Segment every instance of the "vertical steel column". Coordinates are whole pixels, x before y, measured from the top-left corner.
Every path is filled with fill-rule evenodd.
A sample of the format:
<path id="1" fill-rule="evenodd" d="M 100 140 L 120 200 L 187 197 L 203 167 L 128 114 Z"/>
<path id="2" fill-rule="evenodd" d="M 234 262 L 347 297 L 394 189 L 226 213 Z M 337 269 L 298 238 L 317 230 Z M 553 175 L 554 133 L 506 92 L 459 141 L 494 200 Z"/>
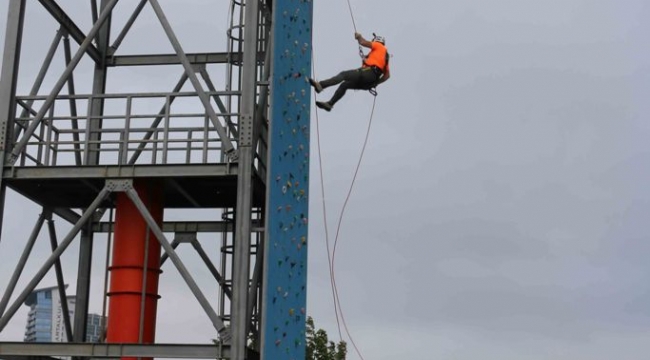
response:
<path id="1" fill-rule="evenodd" d="M 92 224 L 95 219 L 91 219 L 82 230 L 79 252 L 79 262 L 77 279 L 75 312 L 73 329 L 74 329 L 73 337 L 75 342 L 86 342 L 86 327 L 89 304 L 93 245 L 93 237 Z M 105 62 L 110 33 L 112 10 L 115 4 L 110 4 L 110 0 L 101 0 L 100 11 L 103 15 L 107 10 L 106 18 L 97 32 L 97 47 L 101 56 L 100 61 L 95 64 L 92 95 L 100 95 L 105 93 L 107 71 Z M 101 140 L 102 119 L 104 104 L 103 98 L 94 97 L 90 105 L 90 118 L 87 125 L 90 131 L 89 138 L 85 140 L 88 144 L 85 154 L 84 164 L 89 165 L 98 165 L 101 145 L 97 142 Z"/>
<path id="2" fill-rule="evenodd" d="M 92 225 L 95 220 L 93 215 L 81 230 L 80 236 L 79 255 L 77 275 L 76 294 L 76 300 L 73 330 L 73 338 L 74 342 L 86 342 L 86 330 L 87 316 L 89 304 L 90 280 L 90 275 L 92 264 L 93 235 Z"/>
<path id="3" fill-rule="evenodd" d="M 13 119 L 15 119 L 16 106 L 15 97 L 21 49 L 25 7 L 25 0 L 11 0 L 8 7 L 6 28 L 2 67 L 0 75 L 0 170 L 4 169 L 6 150 L 11 146 Z M 2 231 L 3 217 L 5 202 L 6 185 L 4 182 L 0 171 L 0 235 Z"/>
<path id="4" fill-rule="evenodd" d="M 58 290 L 61 301 L 61 308 L 63 316 L 64 325 L 67 341 L 71 342 L 73 338 L 72 329 L 72 324 L 70 318 L 67 300 L 65 280 L 64 282 L 62 267 L 60 259 L 56 259 L 55 265 L 54 264 Z M 52 212 L 48 209 L 44 209 L 47 213 L 46 218 L 49 232 L 51 248 L 54 253 L 58 247 L 58 242 L 56 234 L 56 230 L 52 216 Z"/>
<path id="5" fill-rule="evenodd" d="M 73 98 L 69 98 L 70 112 L 72 118 L 71 123 L 73 133 L 72 133 L 75 162 L 76 166 L 81 166 L 82 162 L 81 146 L 80 144 L 79 129 L 77 117 L 78 113 L 77 111 L 76 100 Z M 71 62 L 71 51 L 69 38 L 66 34 L 63 41 L 64 47 L 64 54 L 66 65 L 67 67 Z M 74 78 L 72 73 L 68 80 L 68 92 L 71 96 L 76 94 L 74 84 Z"/>
<path id="6" fill-rule="evenodd" d="M 255 114 L 256 97 L 258 24 L 259 2 L 255 0 L 247 0 L 245 6 L 245 16 L 244 51 L 243 55 L 241 92 L 239 128 L 239 142 L 238 193 L 235 219 L 236 227 L 234 243 L 233 270 L 233 300 L 231 306 L 232 360 L 244 360 L 246 356 L 246 346 L 248 323 L 247 315 L 250 267 L 252 207 L 253 143 L 253 122 Z"/>
<path id="7" fill-rule="evenodd" d="M 102 118 L 104 105 L 104 99 L 101 97 L 93 96 L 91 107 L 89 123 L 90 129 L 90 139 L 86 139 L 91 142 L 86 150 L 84 163 L 87 165 L 97 165 L 99 161 L 100 146 L 99 142 L 101 139 Z M 94 95 L 101 95 L 105 94 L 107 72 L 106 61 L 107 52 L 108 52 L 111 21 L 112 16 L 110 13 L 98 32 L 98 42 L 97 47 L 101 57 L 100 62 L 95 64 L 92 93 Z M 101 5 L 101 12 L 105 10 L 108 4 L 108 0 L 102 0 Z"/>

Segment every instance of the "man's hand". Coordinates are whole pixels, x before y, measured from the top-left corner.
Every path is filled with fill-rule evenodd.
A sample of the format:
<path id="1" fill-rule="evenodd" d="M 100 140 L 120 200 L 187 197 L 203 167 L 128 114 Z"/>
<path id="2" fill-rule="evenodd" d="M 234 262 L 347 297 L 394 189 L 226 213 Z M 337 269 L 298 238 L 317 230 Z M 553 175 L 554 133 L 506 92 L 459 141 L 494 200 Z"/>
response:
<path id="1" fill-rule="evenodd" d="M 372 46 L 371 42 L 367 41 L 360 33 L 356 32 L 355 33 L 355 38 L 361 46 L 368 48 L 372 48 Z"/>

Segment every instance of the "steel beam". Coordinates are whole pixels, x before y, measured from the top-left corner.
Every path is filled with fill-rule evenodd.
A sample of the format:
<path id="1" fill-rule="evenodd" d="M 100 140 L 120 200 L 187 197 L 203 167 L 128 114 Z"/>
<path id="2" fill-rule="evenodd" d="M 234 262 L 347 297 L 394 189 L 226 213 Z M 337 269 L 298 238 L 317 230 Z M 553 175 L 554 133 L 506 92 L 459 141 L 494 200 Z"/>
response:
<path id="1" fill-rule="evenodd" d="M 64 220 L 65 220 L 71 224 L 74 224 L 79 220 L 80 216 L 79 214 L 72 210 L 67 208 L 55 208 L 53 211 L 54 215 L 55 214 Z M 40 206 L 44 205 L 39 203 Z"/>
<path id="2" fill-rule="evenodd" d="M 239 154 L 238 191 L 235 220 L 236 228 L 234 243 L 233 268 L 233 300 L 231 304 L 232 342 L 232 360 L 245 360 L 247 344 L 248 314 L 248 298 L 250 275 L 250 258 L 251 236 L 252 206 L 253 144 L 253 129 L 256 103 L 257 87 L 256 83 L 259 7 L 259 1 L 248 1 L 245 7 L 244 51 L 243 55 L 241 88 L 242 92 L 239 126 L 239 139 L 238 148 Z"/>
<path id="3" fill-rule="evenodd" d="M 170 244 L 173 250 L 174 249 L 175 250 L 180 244 L 179 238 L 175 237 Z M 160 266 L 162 269 L 163 264 L 169 259 L 169 257 L 167 253 L 163 253 L 161 256 L 160 261 Z"/>
<path id="4" fill-rule="evenodd" d="M 124 93 L 119 93 L 97 94 L 93 97 L 105 99 L 125 99 L 129 97 L 134 98 L 143 98 L 164 97 L 169 96 L 190 97 L 197 96 L 196 92 L 185 91 L 187 92 L 170 93 L 170 92 Z M 64 94 L 56 96 L 56 100 L 64 100 L 73 98 L 87 100 L 93 95 L 80 94 L 82 95 L 71 95 Z M 48 96 L 16 96 L 16 99 L 21 100 L 47 100 Z M 241 94 L 236 91 L 220 91 L 216 93 L 209 92 L 208 95 L 230 95 L 237 96 Z"/>
<path id="5" fill-rule="evenodd" d="M 74 143 L 73 146 L 74 150 L 75 164 L 80 167 L 82 163 L 81 155 L 78 129 L 79 129 L 77 117 L 78 116 L 76 102 L 76 98 L 70 98 L 69 101 L 71 120 L 71 124 L 73 132 L 72 135 Z M 64 55 L 66 63 L 66 66 L 69 66 L 71 62 L 71 52 L 69 38 L 66 36 L 64 39 Z M 74 77 L 72 73 L 71 73 L 68 79 L 68 93 L 74 96 L 76 93 L 74 85 Z"/>
<path id="6" fill-rule="evenodd" d="M 97 22 L 98 16 L 99 11 L 98 10 L 97 0 L 91 0 L 91 16 L 92 22 L 93 24 Z"/>
<path id="7" fill-rule="evenodd" d="M 69 356 L 93 358 L 122 358 L 126 357 L 159 358 L 182 358 L 205 359 L 221 359 L 230 357 L 230 351 L 228 345 L 202 344 L 185 345 L 181 344 L 157 344 L 153 345 L 118 343 L 111 344 L 103 343 L 88 344 L 84 343 L 36 343 L 14 342 L 0 342 L 0 357 L 19 356 L 42 356 Z"/>
<path id="8" fill-rule="evenodd" d="M 263 240 L 257 245 L 257 252 L 255 258 L 256 258 L 252 277 L 251 278 L 251 287 L 249 292 L 249 296 L 247 308 L 247 317 L 249 320 L 247 327 L 247 333 L 252 329 L 254 329 L 252 320 L 255 307 L 257 304 L 258 297 L 257 296 L 259 290 L 261 286 L 263 266 L 264 250 Z"/>
<path id="9" fill-rule="evenodd" d="M 232 231 L 233 227 L 231 223 L 223 221 L 187 222 L 182 222 L 166 222 L 162 224 L 162 232 L 167 233 L 196 232 L 201 233 L 215 233 L 228 232 Z M 101 222 L 103 223 L 94 224 L 93 230 L 97 233 L 107 233 L 112 231 L 113 225 L 107 222 Z"/>
<path id="10" fill-rule="evenodd" d="M 85 342 L 90 299 L 91 276 L 94 235 L 91 220 L 82 230 L 79 250 L 76 291 L 76 299 L 74 321 L 74 332 L 73 337 L 75 342 Z M 112 10 L 116 3 L 112 0 L 101 0 L 99 9 L 101 14 L 93 28 L 99 27 L 95 33 L 100 59 L 95 63 L 92 92 L 93 96 L 105 94 L 107 70 L 105 64 L 105 59 L 109 45 Z M 86 123 L 88 135 L 85 139 L 88 145 L 85 149 L 84 165 L 95 166 L 99 164 L 100 151 L 101 131 L 103 124 L 102 116 L 104 112 L 104 98 L 93 98 L 89 105 L 89 111 L 90 117 Z"/>
<path id="11" fill-rule="evenodd" d="M 86 340 L 87 316 L 89 306 L 90 288 L 92 261 L 92 253 L 94 241 L 94 235 L 91 228 L 91 223 L 84 226 L 81 231 L 78 261 L 76 291 L 75 312 L 73 330 L 73 342 L 83 342 Z"/>
<path id="12" fill-rule="evenodd" d="M 217 91 L 205 67 L 201 68 L 200 73 L 206 84 L 211 93 Z M 224 118 L 227 125 L 230 131 L 236 139 L 238 137 L 238 131 L 230 116 L 226 115 Z M 223 113 L 229 113 L 222 101 L 219 95 L 215 94 L 213 97 L 219 109 Z"/>
<path id="13" fill-rule="evenodd" d="M 0 169 L 4 168 L 7 151 L 11 145 L 13 120 L 15 118 L 16 106 L 15 95 L 17 86 L 24 20 L 25 6 L 25 0 L 11 0 L 7 8 L 7 20 L 4 49 L 2 56 L 2 66 L 0 74 Z M 2 232 L 2 228 L 4 213 L 6 189 L 6 185 L 3 177 L 0 177 L 0 235 Z"/>
<path id="14" fill-rule="evenodd" d="M 111 20 L 112 16 L 111 13 L 110 0 L 102 0 L 100 9 L 103 15 L 108 10 L 107 18 L 103 22 L 97 32 L 97 38 L 99 51 L 102 56 L 102 61 L 96 62 L 94 71 L 92 93 L 93 97 L 91 102 L 90 117 L 88 124 L 90 133 L 89 138 L 85 140 L 90 142 L 89 147 L 86 149 L 84 165 L 97 165 L 99 158 L 99 151 L 101 144 L 98 144 L 101 140 L 102 118 L 104 110 L 104 98 L 93 96 L 105 94 L 107 70 L 104 61 L 109 45 Z"/>
<path id="15" fill-rule="evenodd" d="M 169 179 L 169 184 L 177 191 L 191 204 L 196 208 L 200 208 L 200 205 L 196 199 L 189 194 L 175 179 Z"/>
<path id="16" fill-rule="evenodd" d="M 261 166 L 258 166 L 259 176 L 266 185 L 266 171 L 267 165 L 265 161 L 267 158 L 268 136 L 267 124 L 263 121 L 267 111 L 269 98 L 269 85 L 262 87 L 260 91 L 258 111 L 256 112 L 253 124 L 253 143 L 252 148 L 254 152 L 258 151 L 258 145 L 261 139 L 267 147 L 263 148 L 260 145 L 258 155 L 260 160 Z M 266 53 L 264 65 L 262 72 L 261 77 L 264 82 L 269 82 L 271 71 L 272 48 L 273 38 L 272 33 L 268 35 L 268 41 L 266 45 Z"/>
<path id="17" fill-rule="evenodd" d="M 195 237 L 191 242 L 192 245 L 206 265 L 213 276 L 217 281 L 222 288 L 224 292 L 227 296 L 230 301 L 232 298 L 232 292 L 227 285 L 225 280 L 214 265 L 209 257 L 198 241 Z"/>
<path id="18" fill-rule="evenodd" d="M 67 166 L 47 167 L 35 167 L 5 168 L 2 176 L 6 179 L 15 179 L 19 180 L 26 179 L 67 179 L 71 178 L 80 179 L 128 178 L 151 177 L 155 178 L 182 177 L 200 177 L 207 177 L 232 176 L 237 174 L 238 167 L 237 164 L 183 165 L 184 164 L 174 165 L 167 165 L 124 167 L 116 165 L 110 166 L 87 166 L 81 167 Z"/>
<path id="19" fill-rule="evenodd" d="M 110 47 L 109 52 L 114 53 L 119 47 L 133 24 L 146 4 L 148 0 L 141 0 L 134 11 L 122 30 L 117 37 L 113 43 Z"/>
<path id="20" fill-rule="evenodd" d="M 152 55 L 144 54 L 142 55 L 115 55 L 107 57 L 106 62 L 108 67 L 139 66 L 182 65 L 177 54 L 160 54 Z M 237 62 L 241 62 L 241 57 L 239 52 L 216 52 L 212 53 L 190 53 L 184 54 L 191 65 L 214 64 L 223 64 Z M 263 60 L 263 54 L 258 54 L 259 60 Z"/>
<path id="21" fill-rule="evenodd" d="M 87 38 L 80 29 L 57 3 L 53 0 L 38 0 L 41 4 L 60 24 L 78 44 L 82 45 Z M 99 51 L 91 44 L 86 47 L 85 52 L 98 64 L 101 60 L 101 56 Z"/>
<path id="22" fill-rule="evenodd" d="M 65 292 L 66 287 L 65 283 L 60 259 L 56 259 L 55 264 L 54 264 L 58 290 L 61 301 L 61 307 L 66 337 L 67 341 L 70 342 L 73 340 L 72 325 L 69 312 L 66 291 Z M 48 211 L 46 215 L 51 247 L 51 251 L 55 251 L 58 246 L 58 242 L 56 234 L 56 230 L 52 216 L 52 212 Z"/>

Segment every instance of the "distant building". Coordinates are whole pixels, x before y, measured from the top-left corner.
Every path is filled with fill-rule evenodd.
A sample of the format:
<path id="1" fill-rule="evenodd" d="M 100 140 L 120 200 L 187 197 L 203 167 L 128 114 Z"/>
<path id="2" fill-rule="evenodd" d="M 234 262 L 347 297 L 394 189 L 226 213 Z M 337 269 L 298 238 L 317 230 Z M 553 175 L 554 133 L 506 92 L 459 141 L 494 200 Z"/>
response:
<path id="1" fill-rule="evenodd" d="M 38 289 L 32 292 L 25 301 L 25 305 L 29 306 L 30 310 L 28 316 L 24 340 L 26 342 L 67 342 L 61 299 L 57 287 L 50 287 L 48 288 Z M 86 337 L 86 342 L 98 342 L 100 338 L 102 326 L 106 321 L 101 315 L 93 314 L 89 314 L 86 327 L 87 332 Z M 66 300 L 71 321 L 74 317 L 76 300 L 76 296 L 67 296 Z"/>
<path id="2" fill-rule="evenodd" d="M 100 315 L 96 314 L 88 314 L 87 324 L 86 331 L 86 342 L 99 342 L 102 334 L 102 329 L 106 322 L 106 319 Z"/>

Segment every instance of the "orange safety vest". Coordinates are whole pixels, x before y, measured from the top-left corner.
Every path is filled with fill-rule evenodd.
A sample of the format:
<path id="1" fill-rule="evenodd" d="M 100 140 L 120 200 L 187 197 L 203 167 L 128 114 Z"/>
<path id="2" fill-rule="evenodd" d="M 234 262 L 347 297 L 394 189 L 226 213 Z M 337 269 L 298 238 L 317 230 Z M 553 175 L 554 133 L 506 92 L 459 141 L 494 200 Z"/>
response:
<path id="1" fill-rule="evenodd" d="M 384 73 L 388 65 L 388 61 L 389 57 L 387 49 L 384 45 L 379 42 L 372 42 L 371 52 L 368 54 L 363 62 L 363 67 L 370 67 L 375 66 Z"/>

